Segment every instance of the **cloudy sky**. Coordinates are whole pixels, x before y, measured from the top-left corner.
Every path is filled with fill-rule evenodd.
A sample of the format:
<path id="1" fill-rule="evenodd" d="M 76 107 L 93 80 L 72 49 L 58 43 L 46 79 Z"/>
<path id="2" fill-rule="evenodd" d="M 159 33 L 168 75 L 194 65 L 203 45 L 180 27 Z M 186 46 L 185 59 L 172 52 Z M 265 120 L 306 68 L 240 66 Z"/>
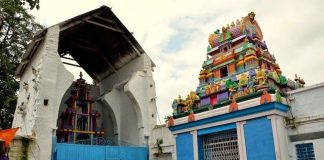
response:
<path id="1" fill-rule="evenodd" d="M 207 38 L 213 31 L 222 27 L 246 15 L 251 11 L 256 12 L 256 18 L 263 32 L 264 38 L 269 48 L 270 53 L 274 54 L 285 76 L 293 80 L 295 72 L 305 80 L 308 85 L 324 82 L 324 14 L 323 16 L 324 1 L 320 0 L 302 0 L 298 1 L 266 0 L 250 0 L 244 1 L 226 0 L 222 1 L 210 0 L 136 0 L 50 0 L 40 0 L 40 10 L 33 10 L 32 13 L 36 18 L 38 22 L 46 26 L 50 26 L 88 11 L 104 5 L 111 7 L 113 11 L 130 31 L 133 32 L 135 37 L 147 53 L 157 65 L 154 72 L 154 78 L 156 83 L 157 97 L 157 106 L 162 123 L 164 117 L 171 114 L 171 103 L 179 94 L 185 96 L 190 90 L 194 91 L 198 83 L 198 75 L 203 61 L 206 57 L 206 50 L 208 43 Z"/>

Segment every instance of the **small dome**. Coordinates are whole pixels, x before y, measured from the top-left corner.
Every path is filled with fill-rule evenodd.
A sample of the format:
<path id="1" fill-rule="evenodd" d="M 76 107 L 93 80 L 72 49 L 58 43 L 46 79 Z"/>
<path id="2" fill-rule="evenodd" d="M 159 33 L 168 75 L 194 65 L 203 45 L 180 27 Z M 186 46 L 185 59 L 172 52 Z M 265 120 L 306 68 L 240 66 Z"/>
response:
<path id="1" fill-rule="evenodd" d="M 232 33 L 232 38 L 234 39 L 242 35 L 240 30 L 240 26 L 238 24 L 237 26 L 230 28 L 230 32 Z"/>
<path id="2" fill-rule="evenodd" d="M 212 48 L 216 46 L 218 45 L 216 44 L 215 43 L 216 39 L 218 43 L 218 41 L 219 35 L 214 33 L 210 35 L 208 41 L 210 45 Z"/>
<path id="3" fill-rule="evenodd" d="M 219 45 L 219 35 L 214 41 L 214 45 L 215 47 Z"/>

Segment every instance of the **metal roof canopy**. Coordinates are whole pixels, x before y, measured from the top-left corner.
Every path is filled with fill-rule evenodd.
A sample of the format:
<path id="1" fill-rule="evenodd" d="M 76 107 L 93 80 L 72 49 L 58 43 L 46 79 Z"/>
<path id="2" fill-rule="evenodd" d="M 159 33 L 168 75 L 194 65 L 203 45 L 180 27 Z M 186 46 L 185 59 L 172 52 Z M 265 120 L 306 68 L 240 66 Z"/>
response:
<path id="1" fill-rule="evenodd" d="M 69 53 L 73 58 L 94 80 L 98 82 L 104 79 L 110 75 L 116 72 L 126 64 L 128 63 L 145 52 L 133 36 L 111 10 L 108 6 L 103 6 L 99 8 L 75 17 L 66 21 L 59 23 L 60 29 L 58 53 L 62 58 Z M 22 62 L 19 66 L 16 72 L 16 77 L 20 77 L 39 47 L 45 37 L 47 29 L 45 29 L 35 36 L 33 40 L 29 45 L 26 52 L 22 58 Z M 151 66 L 154 66 L 153 61 Z"/>

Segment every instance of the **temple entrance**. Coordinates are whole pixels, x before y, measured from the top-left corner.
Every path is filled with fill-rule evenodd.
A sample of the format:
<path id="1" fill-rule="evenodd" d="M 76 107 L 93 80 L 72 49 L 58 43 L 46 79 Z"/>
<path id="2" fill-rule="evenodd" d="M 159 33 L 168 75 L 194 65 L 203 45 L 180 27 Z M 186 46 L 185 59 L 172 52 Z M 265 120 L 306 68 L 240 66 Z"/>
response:
<path id="1" fill-rule="evenodd" d="M 87 84 L 86 80 L 83 77 L 82 72 L 80 72 L 80 78 L 73 82 L 69 89 L 66 92 L 62 99 L 59 111 L 57 122 L 58 129 L 56 134 L 58 143 L 67 143 L 76 144 L 81 143 L 86 140 L 92 143 L 89 144 L 95 143 L 100 138 L 107 138 L 111 139 L 116 138 L 115 133 L 117 129 L 115 117 L 113 112 L 110 107 L 104 104 L 97 100 L 99 96 L 99 88 L 94 85 Z"/>

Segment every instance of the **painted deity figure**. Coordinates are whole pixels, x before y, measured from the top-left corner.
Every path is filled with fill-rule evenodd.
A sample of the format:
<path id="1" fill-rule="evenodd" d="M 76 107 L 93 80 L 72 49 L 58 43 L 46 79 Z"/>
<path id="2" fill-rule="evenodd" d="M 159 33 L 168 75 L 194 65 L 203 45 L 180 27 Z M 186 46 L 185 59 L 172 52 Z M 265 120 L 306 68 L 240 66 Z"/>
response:
<path id="1" fill-rule="evenodd" d="M 249 76 L 247 84 L 247 87 L 249 91 L 249 93 L 253 93 L 254 91 L 254 78 L 255 77 Z"/>
<path id="2" fill-rule="evenodd" d="M 266 80 L 266 75 L 265 71 L 260 68 L 258 68 L 258 70 L 256 74 L 256 82 L 258 85 L 262 85 L 265 84 Z"/>
<path id="3" fill-rule="evenodd" d="M 232 99 L 234 95 L 236 92 L 236 90 L 233 85 L 230 85 L 229 90 L 229 99 Z"/>
<path id="4" fill-rule="evenodd" d="M 190 97 L 191 96 L 187 95 L 186 102 L 186 107 L 187 109 L 185 110 L 190 111 L 192 109 L 193 101 Z"/>
<path id="5" fill-rule="evenodd" d="M 178 114 L 177 111 L 178 102 L 175 98 L 172 104 L 173 114 L 174 115 Z"/>
<path id="6" fill-rule="evenodd" d="M 245 85 L 248 81 L 248 76 L 246 74 L 242 74 L 240 78 L 239 79 L 239 85 Z"/>

